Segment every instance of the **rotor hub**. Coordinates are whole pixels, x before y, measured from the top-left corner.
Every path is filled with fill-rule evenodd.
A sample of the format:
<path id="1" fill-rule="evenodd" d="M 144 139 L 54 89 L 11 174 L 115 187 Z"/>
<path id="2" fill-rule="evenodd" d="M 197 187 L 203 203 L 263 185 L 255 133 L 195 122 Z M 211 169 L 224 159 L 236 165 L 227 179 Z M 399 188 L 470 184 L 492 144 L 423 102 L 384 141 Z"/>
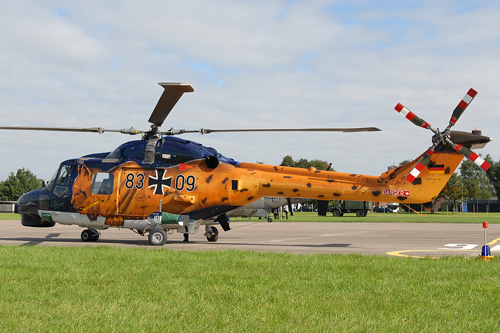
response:
<path id="1" fill-rule="evenodd" d="M 440 144 L 447 145 L 449 145 L 450 139 L 450 131 L 447 129 L 443 131 L 440 131 L 438 127 L 435 132 L 436 134 L 433 135 L 432 138 L 433 147 L 435 147 Z"/>

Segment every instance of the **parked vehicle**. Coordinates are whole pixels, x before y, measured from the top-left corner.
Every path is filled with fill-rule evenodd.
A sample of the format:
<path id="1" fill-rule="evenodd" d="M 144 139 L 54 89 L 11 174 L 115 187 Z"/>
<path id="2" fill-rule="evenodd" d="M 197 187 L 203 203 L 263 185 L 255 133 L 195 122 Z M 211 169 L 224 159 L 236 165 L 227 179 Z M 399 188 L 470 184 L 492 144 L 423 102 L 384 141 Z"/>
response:
<path id="1" fill-rule="evenodd" d="M 312 212 L 314 211 L 314 207 L 311 205 L 302 205 L 302 209 L 300 209 L 304 212 Z"/>
<path id="2" fill-rule="evenodd" d="M 376 206 L 373 208 L 373 212 L 391 213 L 394 211 L 390 208 L 385 206 Z"/>
<path id="3" fill-rule="evenodd" d="M 333 216 L 338 217 L 343 216 L 344 213 L 355 213 L 359 217 L 364 217 L 367 215 L 368 211 L 371 207 L 372 203 L 364 201 L 351 201 L 345 200 L 340 202 L 332 208 L 332 212 Z"/>

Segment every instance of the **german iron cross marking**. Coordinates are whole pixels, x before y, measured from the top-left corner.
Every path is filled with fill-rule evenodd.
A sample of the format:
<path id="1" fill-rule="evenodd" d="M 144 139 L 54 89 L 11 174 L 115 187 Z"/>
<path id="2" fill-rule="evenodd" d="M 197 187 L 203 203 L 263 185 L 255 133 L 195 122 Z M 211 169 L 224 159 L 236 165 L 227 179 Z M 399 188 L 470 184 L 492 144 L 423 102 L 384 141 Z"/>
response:
<path id="1" fill-rule="evenodd" d="M 149 177 L 148 188 L 154 188 L 154 194 L 159 194 L 164 195 L 163 187 L 171 188 L 171 177 L 163 178 L 167 175 L 166 174 L 164 169 L 157 169 L 155 170 L 156 174 L 156 177 L 150 176 Z"/>

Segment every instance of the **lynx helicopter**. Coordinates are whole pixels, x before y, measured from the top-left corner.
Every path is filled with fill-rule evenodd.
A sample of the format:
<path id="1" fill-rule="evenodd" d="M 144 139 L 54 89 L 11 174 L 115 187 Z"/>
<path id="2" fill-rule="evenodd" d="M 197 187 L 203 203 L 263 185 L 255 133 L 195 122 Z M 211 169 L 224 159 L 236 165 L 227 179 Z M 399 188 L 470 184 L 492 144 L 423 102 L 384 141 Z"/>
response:
<path id="1" fill-rule="evenodd" d="M 220 225 L 224 231 L 230 230 L 227 214 L 238 207 L 245 206 L 265 196 L 292 198 L 311 198 L 325 201 L 332 199 L 418 203 L 429 202 L 437 196 L 465 155 L 485 170 L 490 166 L 483 159 L 469 149 L 483 146 L 492 139 L 478 134 L 450 131 L 477 93 L 471 89 L 455 109 L 448 126 L 443 132 L 438 130 L 398 103 L 396 110 L 417 125 L 430 130 L 434 133 L 431 147 L 414 161 L 376 176 L 337 172 L 240 162 L 222 155 L 212 148 L 173 136 L 178 134 L 198 132 L 203 134 L 215 132 L 284 131 L 283 129 L 201 130 L 169 130 L 161 132 L 159 128 L 182 95 L 195 90 L 189 84 L 160 84 L 164 91 L 150 117 L 151 128 L 148 132 L 133 129 L 73 128 L 6 127 L 0 129 L 93 132 L 118 132 L 126 134 L 142 134 L 142 140 L 126 142 L 111 152 L 92 154 L 62 162 L 55 175 L 45 187 L 24 194 L 18 201 L 22 225 L 33 227 L 52 227 L 57 223 L 85 227 L 81 235 L 82 241 L 98 241 L 101 231 L 111 227 L 128 228 L 142 235 L 147 235 L 150 245 L 164 245 L 168 232 L 176 231 L 188 236 L 204 225 L 207 241 L 218 241 L 219 234 L 215 225 Z M 379 130 L 373 127 L 344 129 L 304 129 L 312 131 L 335 131 L 350 132 Z"/>

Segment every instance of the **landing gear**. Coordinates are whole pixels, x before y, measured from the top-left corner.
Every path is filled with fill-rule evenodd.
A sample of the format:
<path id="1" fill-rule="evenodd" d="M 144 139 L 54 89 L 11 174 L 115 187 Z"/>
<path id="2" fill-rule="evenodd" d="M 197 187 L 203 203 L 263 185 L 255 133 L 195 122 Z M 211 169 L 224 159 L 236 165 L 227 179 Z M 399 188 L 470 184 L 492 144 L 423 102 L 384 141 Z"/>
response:
<path id="1" fill-rule="evenodd" d="M 161 246 L 165 244 L 167 240 L 167 236 L 165 231 L 161 228 L 159 228 L 150 232 L 148 236 L 149 243 L 153 246 Z"/>
<path id="2" fill-rule="evenodd" d="M 93 242 L 97 241 L 100 237 L 100 233 L 97 230 L 93 229 L 86 229 L 81 233 L 81 237 L 82 241 L 87 242 Z"/>
<path id="3" fill-rule="evenodd" d="M 208 241 L 211 242 L 216 242 L 218 239 L 219 234 L 217 228 L 213 226 L 208 227 L 207 225 L 205 235 Z"/>

